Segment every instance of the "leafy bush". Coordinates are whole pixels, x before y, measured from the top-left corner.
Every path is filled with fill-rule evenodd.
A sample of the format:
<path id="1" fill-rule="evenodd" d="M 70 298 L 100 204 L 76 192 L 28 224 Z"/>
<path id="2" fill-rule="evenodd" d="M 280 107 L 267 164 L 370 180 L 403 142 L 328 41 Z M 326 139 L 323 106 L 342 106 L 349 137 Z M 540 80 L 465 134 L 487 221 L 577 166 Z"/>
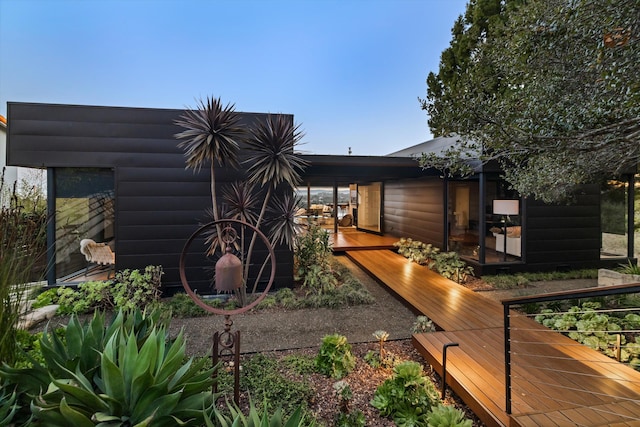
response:
<path id="1" fill-rule="evenodd" d="M 398 253 L 404 256 L 411 261 L 425 266 L 446 278 L 454 281 L 458 283 L 464 283 L 470 277 L 474 276 L 473 268 L 460 259 L 457 252 L 440 252 L 440 249 L 430 244 L 408 238 L 401 238 L 400 241 L 394 243 L 394 246 L 398 248 Z"/>
<path id="2" fill-rule="evenodd" d="M 332 334 L 324 337 L 315 360 L 316 367 L 320 373 L 333 378 L 340 379 L 349 374 L 355 367 L 356 360 L 351 351 L 351 346 L 348 342 L 345 336 L 337 334 Z"/>
<path id="3" fill-rule="evenodd" d="M 440 249 L 430 244 L 428 244 L 409 238 L 401 238 L 400 241 L 394 243 L 394 246 L 398 248 L 398 253 L 412 261 L 422 265 L 427 265 L 434 260 L 435 256 L 440 252 Z"/>
<path id="4" fill-rule="evenodd" d="M 550 309 L 544 309 L 535 317 L 536 321 L 547 327 L 564 333 L 574 340 L 601 352 L 612 358 L 617 358 L 616 344 L 620 331 L 629 330 L 634 331 L 640 329 L 640 315 L 633 313 L 628 313 L 623 317 L 617 317 L 601 311 L 601 303 L 590 301 L 578 306 L 574 306 L 563 312 L 557 313 Z M 629 362 L 635 368 L 640 368 L 640 336 L 633 337 L 633 342 L 628 343 L 625 334 L 621 334 L 620 362 Z"/>
<path id="5" fill-rule="evenodd" d="M 181 292 L 173 295 L 169 300 L 164 303 L 171 311 L 173 317 L 183 318 L 194 317 L 200 317 L 208 315 L 209 313 L 195 303 L 188 294 Z"/>
<path id="6" fill-rule="evenodd" d="M 452 406 L 439 404 L 431 408 L 433 409 L 427 414 L 427 423 L 428 427 L 472 427 L 472 421 L 468 419 L 465 419 L 465 414 L 460 410 Z"/>
<path id="7" fill-rule="evenodd" d="M 413 334 L 420 333 L 434 332 L 436 330 L 435 326 L 432 321 L 426 316 L 420 315 L 422 316 L 417 316 L 415 321 L 412 327 L 411 331 Z"/>
<path id="8" fill-rule="evenodd" d="M 331 260 L 331 249 L 329 232 L 320 227 L 315 225 L 311 225 L 306 232 L 297 235 L 295 241 L 294 249 L 295 271 L 295 278 L 302 281 L 302 286 L 309 289 L 311 293 L 321 294 L 333 288 L 337 285 L 337 281 L 332 272 L 330 258 Z"/>
<path id="9" fill-rule="evenodd" d="M 442 253 L 438 253 L 429 264 L 429 268 L 435 271 L 442 276 L 457 283 L 462 283 L 466 282 L 468 278 L 474 276 L 473 268 L 460 259 L 457 252 L 446 252 Z"/>
<path id="10" fill-rule="evenodd" d="M 430 410 L 439 403 L 438 393 L 431 381 L 423 375 L 422 365 L 412 361 L 407 361 L 395 366 L 392 378 L 388 379 L 376 389 L 371 405 L 379 410 L 381 416 L 391 417 L 398 426 L 427 426 L 427 415 Z"/>
<path id="11" fill-rule="evenodd" d="M 116 273 L 115 278 L 115 284 L 112 291 L 114 305 L 119 308 L 132 310 L 138 307 L 145 307 L 158 301 L 161 293 L 160 289 L 161 285 L 161 277 L 163 273 L 161 266 L 153 266 L 151 265 L 146 267 L 143 273 L 138 270 L 126 270 Z"/>
<path id="12" fill-rule="evenodd" d="M 63 286 L 46 290 L 37 296 L 33 308 L 54 304 L 59 304 L 58 314 L 80 314 L 98 310 L 122 309 L 133 310 L 141 307 L 145 308 L 157 303 L 160 297 L 161 277 L 163 273 L 161 266 L 147 266 L 142 274 L 139 270 L 126 270 L 116 273 L 114 280 L 102 281 L 90 281 L 79 284 L 77 288 Z"/>

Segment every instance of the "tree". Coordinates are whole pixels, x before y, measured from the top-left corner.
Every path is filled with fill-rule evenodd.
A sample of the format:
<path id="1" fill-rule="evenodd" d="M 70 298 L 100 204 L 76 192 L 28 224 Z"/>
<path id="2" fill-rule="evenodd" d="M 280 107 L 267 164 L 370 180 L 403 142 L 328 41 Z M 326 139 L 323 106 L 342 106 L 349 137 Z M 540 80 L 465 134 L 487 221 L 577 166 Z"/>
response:
<path id="1" fill-rule="evenodd" d="M 421 166 L 445 169 L 450 173 L 470 173 L 470 168 L 465 159 L 478 156 L 484 163 L 496 159 L 504 170 L 505 179 L 523 196 L 531 196 L 550 202 L 562 201 L 576 185 L 614 176 L 635 168 L 640 158 L 640 66 L 640 4 L 635 0 L 558 0 L 506 1 L 477 0 L 469 3 L 466 14 L 454 24 L 451 46 L 443 52 L 439 72 L 428 76 L 427 98 L 420 101 L 430 117 L 429 124 L 435 136 L 458 134 L 460 139 L 457 145 L 440 157 L 427 154 L 421 158 Z"/>
<path id="2" fill-rule="evenodd" d="M 203 164 L 210 163 L 211 178 L 212 216 L 214 220 L 231 219 L 243 221 L 258 229 L 268 229 L 267 235 L 272 245 L 285 243 L 292 249 L 295 235 L 300 232 L 300 225 L 295 222 L 295 211 L 299 202 L 291 194 L 300 181 L 300 173 L 308 164 L 295 151 L 303 136 L 300 126 L 281 115 L 267 115 L 264 119 L 253 124 L 248 130 L 240 126 L 241 116 L 231 103 L 224 107 L 219 99 L 209 98 L 206 102 L 200 101 L 197 109 L 187 109 L 175 123 L 186 129 L 174 136 L 182 141 L 177 145 L 184 149 L 188 168 L 199 170 Z M 246 181 L 232 183 L 222 190 L 223 206 L 218 207 L 215 171 L 216 164 L 237 169 L 241 166 L 239 160 L 240 143 L 244 144 L 243 163 L 247 176 Z M 248 249 L 244 248 L 244 226 L 239 249 L 243 262 L 243 285 L 238 292 L 240 301 L 243 306 L 250 302 L 247 297 L 248 278 L 257 234 L 252 232 Z M 228 242 L 224 242 L 222 227 L 218 223 L 207 239 L 209 243 L 208 255 L 213 255 L 218 247 L 223 251 Z M 291 191 L 282 197 L 275 195 L 275 189 Z M 255 294 L 259 280 L 256 280 L 250 292 Z M 262 264 L 261 273 L 270 258 L 266 258 Z"/>

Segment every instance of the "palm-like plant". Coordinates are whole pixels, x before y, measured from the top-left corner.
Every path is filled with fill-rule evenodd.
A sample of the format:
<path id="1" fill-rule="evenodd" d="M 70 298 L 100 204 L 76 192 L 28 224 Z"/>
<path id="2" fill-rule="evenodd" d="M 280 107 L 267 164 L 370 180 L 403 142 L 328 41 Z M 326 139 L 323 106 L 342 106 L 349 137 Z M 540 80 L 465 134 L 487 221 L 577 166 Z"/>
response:
<path id="1" fill-rule="evenodd" d="M 283 184 L 288 185 L 292 190 L 300 181 L 300 172 L 309 164 L 296 153 L 295 149 L 304 135 L 300 130 L 300 126 L 295 124 L 290 120 L 281 115 L 275 116 L 269 115 L 264 122 L 258 123 L 250 132 L 250 136 L 247 141 L 249 156 L 244 163 L 249 165 L 248 169 L 249 183 L 259 184 L 262 188 L 267 187 L 261 210 L 255 226 L 260 228 L 269 204 L 274 189 Z M 249 248 L 249 256 L 245 268 L 247 274 L 250 263 L 250 255 L 257 237 L 254 233 Z M 287 203 L 281 211 L 286 211 L 291 203 Z"/>
<path id="2" fill-rule="evenodd" d="M 245 135 L 245 130 L 241 125 L 241 115 L 235 111 L 234 103 L 223 106 L 220 98 L 207 98 L 206 102 L 199 99 L 197 109 L 187 109 L 174 123 L 186 129 L 174 135 L 177 139 L 184 140 L 177 145 L 185 150 L 186 162 L 186 167 L 199 171 L 206 162 L 210 162 L 211 180 L 211 190 L 214 220 L 218 220 L 219 214 L 216 197 L 215 163 L 221 166 L 229 165 L 233 167 L 238 167 L 238 159 L 239 143 Z"/>

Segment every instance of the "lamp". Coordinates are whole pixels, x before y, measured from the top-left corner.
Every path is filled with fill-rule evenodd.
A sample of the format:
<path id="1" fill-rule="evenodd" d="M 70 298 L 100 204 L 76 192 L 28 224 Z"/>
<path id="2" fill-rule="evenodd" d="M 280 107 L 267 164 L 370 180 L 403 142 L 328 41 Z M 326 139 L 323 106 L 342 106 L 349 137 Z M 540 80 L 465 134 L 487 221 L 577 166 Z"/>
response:
<path id="1" fill-rule="evenodd" d="M 507 258 L 507 220 L 509 215 L 519 215 L 519 200 L 493 200 L 493 213 L 497 215 L 504 215 L 503 221 L 504 243 L 504 262 Z"/>

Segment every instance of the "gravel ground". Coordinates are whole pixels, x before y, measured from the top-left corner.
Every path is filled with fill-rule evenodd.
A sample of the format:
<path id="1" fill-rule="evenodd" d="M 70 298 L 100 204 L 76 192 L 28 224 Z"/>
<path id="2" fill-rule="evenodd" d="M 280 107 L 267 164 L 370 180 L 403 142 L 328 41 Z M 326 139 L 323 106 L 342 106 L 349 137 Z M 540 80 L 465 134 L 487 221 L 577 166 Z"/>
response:
<path id="1" fill-rule="evenodd" d="M 350 268 L 354 274 L 375 297 L 375 304 L 351 307 L 344 309 L 315 309 L 254 311 L 239 315 L 230 316 L 233 322 L 232 331 L 240 331 L 240 353 L 248 353 L 318 347 L 325 335 L 336 333 L 345 335 L 351 344 L 376 341 L 372 335 L 375 330 L 386 330 L 389 334 L 389 340 L 409 339 L 416 315 L 406 306 L 344 256 L 337 258 Z M 172 319 L 170 330 L 173 335 L 184 327 L 187 344 L 187 353 L 191 355 L 204 355 L 210 350 L 214 331 L 224 331 L 224 317 L 217 315 L 203 317 L 179 319 Z"/>

